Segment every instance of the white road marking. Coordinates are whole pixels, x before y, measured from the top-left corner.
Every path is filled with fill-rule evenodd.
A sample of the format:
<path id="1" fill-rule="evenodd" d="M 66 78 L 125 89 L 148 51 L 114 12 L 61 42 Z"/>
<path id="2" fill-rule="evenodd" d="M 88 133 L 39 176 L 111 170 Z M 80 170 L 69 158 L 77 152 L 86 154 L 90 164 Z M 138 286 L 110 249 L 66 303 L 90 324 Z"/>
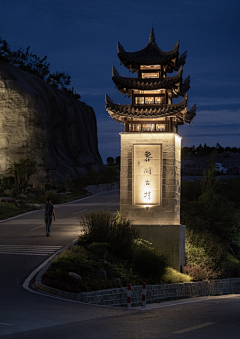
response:
<path id="1" fill-rule="evenodd" d="M 0 322 L 0 326 L 1 325 L 11 326 L 13 324 L 3 323 Z"/>
<path id="2" fill-rule="evenodd" d="M 88 210 L 87 209 L 83 210 L 72 214 L 79 214 L 84 212 Z"/>
<path id="3" fill-rule="evenodd" d="M 44 246 L 24 245 L 0 245 L 0 254 L 6 254 L 29 255 L 46 256 L 54 253 L 59 250 L 63 246 Z"/>
<path id="4" fill-rule="evenodd" d="M 194 331 L 194 330 L 202 328 L 215 324 L 214 322 L 209 322 L 205 323 L 191 327 L 177 331 L 171 333 L 177 334 L 188 333 L 186 332 Z"/>
<path id="5" fill-rule="evenodd" d="M 46 226 L 44 223 L 43 225 L 36 227 L 32 229 L 29 230 L 33 230 Z"/>

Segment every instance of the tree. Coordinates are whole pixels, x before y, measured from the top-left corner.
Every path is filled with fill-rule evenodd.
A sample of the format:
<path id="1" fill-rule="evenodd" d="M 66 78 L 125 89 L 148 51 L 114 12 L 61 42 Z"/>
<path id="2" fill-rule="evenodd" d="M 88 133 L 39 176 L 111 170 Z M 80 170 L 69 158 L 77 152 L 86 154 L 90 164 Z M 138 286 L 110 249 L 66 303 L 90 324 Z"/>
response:
<path id="1" fill-rule="evenodd" d="M 231 152 L 232 151 L 231 147 L 226 147 L 225 150 L 225 152 Z"/>
<path id="2" fill-rule="evenodd" d="M 0 37 L 0 60 L 8 63 L 38 76 L 44 80 L 53 87 L 60 90 L 64 92 L 68 95 L 78 100 L 81 96 L 72 89 L 70 89 L 66 86 L 69 86 L 71 81 L 71 77 L 64 72 L 58 72 L 50 74 L 49 63 L 46 62 L 47 56 L 41 58 L 34 54 L 29 52 L 30 46 L 25 50 L 21 48 L 17 51 L 12 52 L 7 42 Z"/>
<path id="3" fill-rule="evenodd" d="M 10 174 L 14 175 L 15 179 L 15 184 L 18 186 L 29 180 L 30 176 L 36 172 L 36 161 L 35 161 L 28 158 L 26 159 L 21 159 L 19 163 L 15 162 L 9 165 L 7 171 Z"/>
<path id="4" fill-rule="evenodd" d="M 215 172 L 216 172 L 215 168 L 215 164 L 213 161 L 209 166 L 207 170 L 204 171 L 204 177 L 202 181 L 200 182 L 202 190 L 202 194 L 199 198 L 200 202 L 202 203 L 208 208 L 212 205 L 214 205 L 216 201 L 216 192 L 219 187 L 221 184 L 221 182 L 219 178 L 215 178 Z"/>
<path id="5" fill-rule="evenodd" d="M 55 72 L 57 73 L 50 74 L 46 80 L 48 84 L 52 85 L 53 87 L 61 90 L 66 89 L 66 86 L 70 85 L 71 79 L 71 77 L 67 74 L 64 73 L 66 72 Z"/>
<path id="6" fill-rule="evenodd" d="M 197 147 L 196 152 L 201 155 L 203 154 L 203 148 L 201 144 Z"/>
<path id="7" fill-rule="evenodd" d="M 114 163 L 114 158 L 112 157 L 108 157 L 106 160 L 108 165 L 113 165 Z"/>
<path id="8" fill-rule="evenodd" d="M 224 148 L 222 146 L 221 147 L 219 143 L 217 143 L 216 148 L 218 151 L 218 153 L 223 153 L 224 152 Z"/>
<path id="9" fill-rule="evenodd" d="M 121 159 L 120 155 L 119 157 L 118 155 L 115 159 L 116 164 L 120 165 Z"/>
<path id="10" fill-rule="evenodd" d="M 183 158 L 190 155 L 188 154 L 191 154 L 191 148 L 187 147 L 183 147 L 181 150 L 181 157 Z"/>
<path id="11" fill-rule="evenodd" d="M 239 151 L 237 147 L 233 147 L 232 150 L 233 153 L 238 153 Z"/>

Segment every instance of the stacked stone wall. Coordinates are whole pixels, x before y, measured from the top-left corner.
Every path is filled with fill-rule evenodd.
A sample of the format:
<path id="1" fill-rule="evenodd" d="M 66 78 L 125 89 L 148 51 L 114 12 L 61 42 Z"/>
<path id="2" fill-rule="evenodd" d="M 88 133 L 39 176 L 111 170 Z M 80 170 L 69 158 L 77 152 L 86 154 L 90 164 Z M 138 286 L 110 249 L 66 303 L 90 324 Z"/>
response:
<path id="1" fill-rule="evenodd" d="M 153 303 L 158 303 L 164 301 L 185 298 L 211 296 L 234 294 L 240 294 L 240 278 L 233 278 L 231 279 L 227 279 L 189 283 L 173 284 L 147 285 L 146 290 L 146 301 L 148 304 Z M 119 307 L 119 306 L 126 307 L 127 305 L 127 287 L 117 288 L 92 292 L 72 293 L 55 289 L 42 284 L 41 279 L 41 273 L 37 278 L 35 284 L 37 288 L 49 293 L 74 300 L 94 305 L 105 305 Z M 136 306 L 141 305 L 142 297 L 142 286 L 132 286 L 132 291 L 131 296 L 132 306 Z"/>

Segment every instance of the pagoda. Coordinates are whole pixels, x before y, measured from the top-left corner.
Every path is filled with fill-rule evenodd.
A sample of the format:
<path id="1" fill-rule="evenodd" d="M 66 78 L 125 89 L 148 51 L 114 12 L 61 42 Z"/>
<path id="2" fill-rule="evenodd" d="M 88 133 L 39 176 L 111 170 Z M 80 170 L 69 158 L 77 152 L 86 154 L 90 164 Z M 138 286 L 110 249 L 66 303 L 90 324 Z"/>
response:
<path id="1" fill-rule="evenodd" d="M 120 76 L 115 67 L 112 68 L 112 79 L 120 92 L 131 99 L 131 105 L 125 105 L 115 104 L 107 94 L 106 97 L 106 108 L 110 116 L 118 122 L 125 124 L 125 132 L 173 132 L 178 133 L 178 125 L 189 124 L 196 114 L 196 104 L 188 112 L 187 107 L 188 98 L 187 93 L 190 87 L 190 75 L 183 81 L 182 77 L 183 69 L 187 53 L 186 50 L 179 58 L 179 41 L 177 42 L 172 51 L 164 52 L 156 45 L 154 31 L 152 28 L 149 39 L 149 42 L 145 48 L 136 52 L 126 52 L 120 43 L 117 44 L 118 56 L 122 64 L 130 71 L 137 74 L 136 78 Z M 182 99 L 180 103 L 173 103 L 173 99 L 177 99 L 180 95 Z M 177 72 L 172 77 L 167 74 Z"/>
<path id="2" fill-rule="evenodd" d="M 106 108 L 109 115 L 118 122 L 125 124 L 125 131 L 121 133 L 120 209 L 121 217 L 129 218 L 139 229 L 141 238 L 148 240 L 162 253 L 168 256 L 169 264 L 179 271 L 184 264 L 185 256 L 185 226 L 180 225 L 180 197 L 181 175 L 181 138 L 178 134 L 178 125 L 190 124 L 196 113 L 196 104 L 189 111 L 187 105 L 190 80 L 189 76 L 183 81 L 182 75 L 186 57 L 186 51 L 179 56 L 179 42 L 177 42 L 172 51 L 164 52 L 157 46 L 154 32 L 152 28 L 147 46 L 138 52 L 127 52 L 118 41 L 117 47 L 119 60 L 130 72 L 138 74 L 135 78 L 121 76 L 114 66 L 112 70 L 112 79 L 118 89 L 122 94 L 131 98 L 131 103 L 127 105 L 116 104 L 106 95 Z M 174 103 L 175 98 L 180 102 Z M 177 98 L 181 97 L 181 101 Z"/>

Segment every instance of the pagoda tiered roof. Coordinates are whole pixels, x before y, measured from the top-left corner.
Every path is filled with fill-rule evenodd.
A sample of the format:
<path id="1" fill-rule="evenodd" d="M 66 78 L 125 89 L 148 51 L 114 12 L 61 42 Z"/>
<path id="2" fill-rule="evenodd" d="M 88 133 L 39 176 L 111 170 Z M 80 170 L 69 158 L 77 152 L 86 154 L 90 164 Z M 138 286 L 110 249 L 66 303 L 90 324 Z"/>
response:
<path id="1" fill-rule="evenodd" d="M 126 118 L 159 118 L 172 116 L 171 117 L 177 116 L 176 117 L 184 116 L 187 112 L 187 95 L 186 93 L 181 102 L 176 104 L 152 105 L 125 105 L 115 104 L 112 100 L 108 95 L 105 96 L 106 108 L 110 116 L 116 120 L 116 121 L 120 122 Z M 181 118 L 181 121 L 185 119 Z"/>
<path id="2" fill-rule="evenodd" d="M 182 65 L 179 69 L 176 75 L 172 77 L 158 78 L 154 79 L 148 78 L 142 79 L 136 78 L 132 78 L 120 76 L 118 72 L 113 65 L 112 72 L 112 79 L 120 92 L 124 94 L 130 94 L 132 89 L 137 90 L 147 90 L 170 89 L 174 89 L 178 94 L 183 95 L 181 93 L 185 94 L 189 88 L 190 76 L 189 81 L 186 79 L 182 84 Z M 188 88 L 187 90 L 187 84 L 188 83 Z M 182 87 L 183 84 L 183 89 Z"/>
<path id="3" fill-rule="evenodd" d="M 149 42 L 146 47 L 136 52 L 129 52 L 124 49 L 122 45 L 118 41 L 117 44 L 118 56 L 120 60 L 125 67 L 133 72 L 135 72 L 140 65 L 168 65 L 167 72 L 171 72 L 178 69 L 185 64 L 186 55 L 188 54 L 186 50 L 179 58 L 179 41 L 177 42 L 172 50 L 167 52 L 162 51 L 157 45 L 155 41 L 155 34 L 152 28 L 150 35 Z"/>
<path id="4" fill-rule="evenodd" d="M 149 43 L 147 45 L 144 49 L 136 52 L 129 52 L 125 51 L 122 45 L 118 42 L 117 46 L 118 52 L 118 56 L 120 60 L 125 67 L 130 70 L 132 68 L 134 71 L 135 66 L 144 65 L 155 65 L 168 64 L 173 67 L 175 66 L 174 59 L 177 60 L 178 58 L 179 40 L 174 47 L 172 51 L 164 52 L 157 46 L 155 42 Z"/>
<path id="5" fill-rule="evenodd" d="M 167 52 L 162 51 L 156 44 L 154 30 L 152 28 L 147 46 L 141 50 L 134 52 L 125 51 L 122 45 L 118 42 L 118 57 L 124 66 L 133 73 L 137 71 L 137 78 L 133 78 L 120 76 L 115 67 L 112 68 L 112 79 L 119 91 L 125 95 L 132 96 L 131 105 L 127 105 L 115 104 L 110 97 L 106 94 L 106 108 L 110 116 L 119 122 L 124 121 L 125 127 L 125 131 L 128 131 L 128 127 L 129 121 L 157 120 L 158 118 L 162 120 L 169 121 L 168 126 L 164 131 L 177 131 L 177 126 L 185 123 L 189 124 L 196 115 L 196 104 L 187 112 L 187 103 L 188 99 L 187 92 L 190 88 L 190 75 L 183 82 L 182 77 L 183 68 L 187 54 L 186 50 L 179 58 L 179 40 L 171 51 Z M 180 96 L 184 97 L 180 103 L 172 103 L 172 100 Z M 167 74 L 174 71 L 178 72 L 173 76 L 168 78 Z"/>

